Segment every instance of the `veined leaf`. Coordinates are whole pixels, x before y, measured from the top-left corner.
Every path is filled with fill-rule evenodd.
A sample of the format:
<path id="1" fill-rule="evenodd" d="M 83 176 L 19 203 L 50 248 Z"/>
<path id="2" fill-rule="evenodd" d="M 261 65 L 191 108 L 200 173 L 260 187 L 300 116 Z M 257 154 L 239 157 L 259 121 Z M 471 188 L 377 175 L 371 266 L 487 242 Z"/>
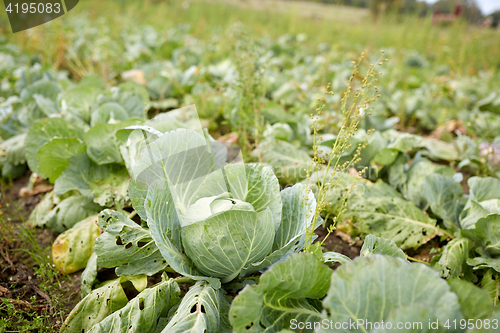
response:
<path id="1" fill-rule="evenodd" d="M 115 124 L 119 122 L 127 120 L 129 116 L 127 112 L 120 104 L 113 102 L 109 102 L 100 106 L 92 112 L 90 121 L 92 128 L 100 124 Z"/>
<path id="2" fill-rule="evenodd" d="M 308 153 L 299 149 L 295 146 L 285 141 L 279 140 L 276 140 L 259 145 L 259 154 L 261 154 L 262 161 L 272 166 L 277 177 L 286 183 L 293 183 L 305 179 L 307 175 L 307 171 L 310 167 L 312 163 L 312 160 Z"/>
<path id="3" fill-rule="evenodd" d="M 343 202 L 346 196 L 346 200 L 350 195 L 350 191 L 356 187 L 358 182 L 361 183 L 358 178 L 348 173 L 344 173 L 340 172 L 336 173 L 330 173 L 329 175 L 325 175 L 325 170 L 313 172 L 309 179 L 309 184 L 304 181 L 301 183 L 312 187 L 312 191 L 318 196 L 318 186 L 324 182 L 327 187 L 326 198 L 327 207 L 325 208 L 330 212 L 336 212 Z"/>
<path id="4" fill-rule="evenodd" d="M 275 264 L 260 277 L 259 283 L 257 287 L 248 286 L 233 300 L 229 314 L 229 318 L 235 332 L 258 332 L 262 331 L 271 332 L 279 332 L 283 329 L 290 329 L 290 322 L 294 319 L 300 322 L 314 322 L 320 320 L 320 313 L 316 306 L 307 299 L 321 298 L 326 294 L 330 277 L 333 271 L 322 263 L 310 253 L 299 253 L 291 256 L 284 262 Z M 301 267 L 300 271 L 296 267 Z"/>
<path id="5" fill-rule="evenodd" d="M 105 123 L 99 123 L 86 132 L 84 136 L 87 146 L 87 153 L 92 160 L 98 164 L 121 163 L 123 162 L 121 154 L 118 140 L 115 135 L 117 131 L 127 126 L 129 126 L 137 122 L 136 120 L 129 120 L 111 124 Z"/>
<path id="6" fill-rule="evenodd" d="M 436 265 L 436 267 L 443 278 L 456 278 L 460 277 L 465 274 L 470 275 L 469 271 L 470 269 L 467 264 L 467 260 L 472 245 L 469 239 L 465 238 L 457 238 L 449 242 L 445 247 L 441 256 L 441 257 Z"/>
<path id="7" fill-rule="evenodd" d="M 85 144 L 80 140 L 76 138 L 66 139 L 68 138 L 54 138 L 40 148 L 37 154 L 37 158 L 40 176 L 46 178 L 50 178 L 51 182 L 53 183 L 70 163 L 68 159 L 77 154 L 83 153 L 87 150 Z"/>
<path id="8" fill-rule="evenodd" d="M 61 232 L 72 228 L 75 224 L 83 219 L 95 214 L 102 209 L 100 206 L 96 204 L 86 197 L 76 194 L 63 200 L 57 204 L 55 208 L 50 211 L 46 216 L 46 226 L 56 232 Z"/>
<path id="9" fill-rule="evenodd" d="M 61 95 L 61 109 L 65 118 L 71 121 L 77 119 L 86 123 L 90 123 L 91 111 L 96 105 L 98 96 L 103 91 L 99 88 L 91 86 L 78 86 L 67 90 Z"/>
<path id="10" fill-rule="evenodd" d="M 166 262 L 159 251 L 150 234 L 149 230 L 143 228 L 132 220 L 128 219 L 124 213 L 108 209 L 103 211 L 99 215 L 98 226 L 105 232 L 97 238 L 95 246 L 95 251 L 97 255 L 97 264 L 101 267 L 111 268 L 116 267 L 115 271 L 118 276 L 123 275 L 132 275 L 145 274 L 150 276 L 158 272 L 167 266 Z"/>
<path id="11" fill-rule="evenodd" d="M 426 215 L 412 203 L 396 197 L 376 197 L 367 199 L 354 197 L 350 201 L 349 207 L 351 216 L 357 216 L 365 233 L 371 233 L 377 236 L 393 240 L 399 246 L 403 249 L 420 246 L 436 235 L 443 233 L 436 225 L 436 221 L 430 218 Z"/>
<path id="12" fill-rule="evenodd" d="M 33 210 L 30 215 L 28 221 L 31 225 L 36 226 L 43 226 L 47 221 L 45 217 L 53 208 L 56 205 L 60 202 L 60 198 L 56 195 L 54 191 L 45 194 L 41 200 Z"/>
<path id="13" fill-rule="evenodd" d="M 53 245 L 52 252 L 53 261 L 55 265 L 61 273 L 66 274 L 72 273 L 85 268 L 88 261 L 92 253 L 96 238 L 100 235 L 100 231 L 96 224 L 97 220 L 97 216 L 91 216 L 77 223 L 70 229 L 58 236 Z"/>
<path id="14" fill-rule="evenodd" d="M 62 232 L 71 228 L 78 222 L 88 217 L 89 216 L 97 214 L 101 209 L 101 207 L 88 198 L 78 194 L 73 195 L 62 200 L 57 197 L 53 191 L 51 196 L 46 195 L 47 199 L 40 208 L 36 210 L 37 214 L 29 218 L 38 226 L 45 226 L 56 232 Z"/>
<path id="15" fill-rule="evenodd" d="M 147 188 L 157 180 L 168 180 L 167 185 L 174 194 L 175 208 L 182 217 L 192 203 L 196 202 L 196 195 L 206 178 L 214 172 L 213 165 L 213 160 L 208 148 L 205 137 L 192 130 L 180 129 L 167 133 L 151 143 L 142 151 L 133 167 L 132 177 L 139 188 Z"/>
<path id="16" fill-rule="evenodd" d="M 458 150 L 453 144 L 445 142 L 441 140 L 426 138 L 425 137 L 420 145 L 428 150 L 423 152 L 425 155 L 434 160 L 438 160 L 453 161 L 458 160 L 459 156 Z"/>
<path id="17" fill-rule="evenodd" d="M 479 319 L 483 319 L 489 316 L 495 309 L 487 291 L 484 290 L 465 280 L 453 279 L 448 281 L 452 291 L 456 293 L 461 307 L 461 311 L 466 319 L 471 319 L 475 320 Z"/>
<path id="18" fill-rule="evenodd" d="M 192 262 L 183 252 L 181 245 L 181 227 L 175 207 L 173 199 L 167 184 L 160 179 L 149 187 L 146 199 L 144 204 L 151 236 L 154 240 L 163 257 L 167 262 L 176 272 L 195 279 L 209 281 L 216 288 L 220 288 L 220 281 L 215 278 L 203 277 L 194 266 Z"/>
<path id="19" fill-rule="evenodd" d="M 435 172 L 437 168 L 435 164 L 428 160 L 424 158 L 416 158 L 413 162 L 408 172 L 408 179 L 406 185 L 406 191 L 403 191 L 404 197 L 408 200 L 413 201 L 417 207 L 423 208 L 428 204 L 425 198 L 424 189 L 424 183 L 427 176 Z"/>
<path id="20" fill-rule="evenodd" d="M 385 239 L 371 235 L 366 236 L 362 247 L 360 253 L 363 256 L 370 256 L 376 254 L 381 254 L 399 258 L 403 259 L 404 261 L 408 261 L 407 260 L 405 253 L 397 246 L 395 242 L 389 239 Z"/>
<path id="21" fill-rule="evenodd" d="M 479 202 L 491 199 L 500 199 L 500 180 L 490 177 L 470 177 L 467 182 L 470 190 L 470 198 Z"/>
<path id="22" fill-rule="evenodd" d="M 33 124 L 25 140 L 26 158 L 30 169 L 34 172 L 39 173 L 37 155 L 39 150 L 54 138 L 70 138 L 83 139 L 83 131 L 65 120 L 58 118 L 51 118 L 47 119 L 42 119 Z"/>
<path id="23" fill-rule="evenodd" d="M 201 198 L 213 196 L 230 191 L 233 198 L 250 203 L 257 213 L 268 208 L 271 212 L 274 229 L 277 230 L 281 224 L 282 216 L 282 200 L 279 190 L 279 184 L 277 179 L 270 168 L 259 165 L 228 164 L 224 168 L 225 176 L 219 172 L 215 172 L 207 177 L 200 189 L 196 192 L 194 201 L 198 200 Z"/>
<path id="24" fill-rule="evenodd" d="M 461 229 L 474 229 L 475 225 L 478 220 L 485 217 L 489 214 L 488 210 L 484 208 L 481 204 L 474 200 L 469 199 L 463 209 L 459 216 Z"/>
<path id="25" fill-rule="evenodd" d="M 27 101 L 31 98 L 38 94 L 38 95 L 42 96 L 51 100 L 55 100 L 61 90 L 58 84 L 55 82 L 47 80 L 38 80 L 21 91 L 20 97 L 23 101 Z"/>
<path id="26" fill-rule="evenodd" d="M 56 101 L 42 95 L 38 94 L 34 94 L 33 97 L 37 105 L 48 118 L 52 115 L 59 113 L 59 110 L 57 106 Z"/>
<path id="27" fill-rule="evenodd" d="M 127 332 L 154 332 L 157 326 L 158 319 L 167 315 L 171 307 L 179 301 L 180 289 L 177 283 L 172 279 L 167 279 L 163 275 L 163 281 L 156 285 L 141 292 L 134 298 L 128 302 L 126 306 L 113 313 L 94 326 L 87 332 L 92 333 L 98 333 L 102 332 L 110 333 L 114 332 L 118 333 Z"/>
<path id="28" fill-rule="evenodd" d="M 500 272 L 500 258 L 492 258 L 486 255 L 481 255 L 476 257 L 467 259 L 467 264 L 471 266 L 475 269 L 493 268 L 495 271 Z"/>
<path id="29" fill-rule="evenodd" d="M 97 265 L 97 257 L 96 252 L 93 252 L 87 263 L 86 267 L 82 273 L 80 278 L 81 286 L 80 288 L 81 292 L 81 298 L 83 298 L 89 294 L 92 290 L 94 285 L 96 282 L 98 266 Z"/>
<path id="30" fill-rule="evenodd" d="M 22 164 L 26 162 L 25 149 L 25 141 L 27 134 L 23 133 L 24 134 L 19 134 L 12 137 L 0 143 L 0 156 L 3 150 L 4 154 L 5 152 L 5 157 L 8 162 L 15 166 Z"/>
<path id="31" fill-rule="evenodd" d="M 129 301 L 124 291 L 125 287 L 134 289 L 139 292 L 145 289 L 147 285 L 147 279 L 145 275 L 137 276 L 123 276 L 114 280 L 108 281 L 102 286 L 94 290 L 82 299 L 73 309 L 66 319 L 59 333 L 79 333 L 86 332 L 109 315 L 126 306 Z"/>
<path id="32" fill-rule="evenodd" d="M 81 154 L 77 154 L 70 158 L 70 163 L 55 182 L 54 190 L 57 195 L 62 195 L 71 190 L 76 190 L 86 197 L 94 199 L 94 196 L 90 183 L 98 180 L 102 180 L 108 177 L 110 173 L 108 166 L 100 166 L 96 164 L 88 158 L 87 154 L 83 153 Z"/>
<path id="33" fill-rule="evenodd" d="M 322 256 L 321 261 L 326 264 L 335 263 L 344 264 L 350 262 L 351 260 L 350 258 L 340 253 L 334 252 L 330 252 L 330 251 L 322 254 Z"/>
<path id="34" fill-rule="evenodd" d="M 301 249 L 305 238 L 306 230 L 310 227 L 313 219 L 316 208 L 316 200 L 313 194 L 305 185 L 299 184 L 295 184 L 294 186 L 284 189 L 281 193 L 282 210 L 281 215 L 281 222 L 275 236 L 273 247 L 273 251 L 285 247 L 291 240 L 296 238 L 296 236 L 301 235 L 300 243 L 296 246 Z M 320 226 L 318 222 L 316 226 Z"/>
<path id="35" fill-rule="evenodd" d="M 223 283 L 231 281 L 238 276 L 243 268 L 252 263 L 261 261 L 269 254 L 272 248 L 274 236 L 274 228 L 270 209 L 259 212 L 239 211 L 227 211 L 213 216 L 203 221 L 186 226 L 181 229 L 183 246 L 186 253 L 201 273 L 207 276 L 219 277 Z"/>
<path id="36" fill-rule="evenodd" d="M 490 257 L 500 259 L 500 215 L 496 214 L 493 214 L 479 220 L 478 220 L 476 224 L 474 229 L 462 230 L 462 235 L 476 241 L 476 243 L 480 245 L 485 254 Z"/>
<path id="37" fill-rule="evenodd" d="M 452 226 L 458 229 L 459 225 L 459 212 L 461 211 L 462 207 L 459 200 L 463 193 L 463 190 L 460 184 L 456 183 L 451 177 L 446 177 L 442 175 L 433 173 L 427 176 L 424 182 L 424 195 L 427 202 L 430 203 L 431 210 L 437 215 L 442 218 L 445 223 L 450 227 Z"/>
<path id="38" fill-rule="evenodd" d="M 389 165 L 393 164 L 396 160 L 399 154 L 399 150 L 391 148 L 385 148 L 379 151 L 378 151 L 376 155 L 374 156 L 373 161 L 374 162 L 381 165 Z"/>
<path id="39" fill-rule="evenodd" d="M 459 320 L 463 318 L 457 296 L 451 291 L 447 283 L 439 277 L 436 272 L 422 264 L 409 264 L 398 258 L 380 255 L 374 255 L 367 257 L 360 257 L 347 264 L 341 266 L 332 274 L 330 288 L 323 302 L 324 310 L 321 318 L 340 323 L 362 320 L 355 328 L 349 330 L 349 332 L 368 332 L 370 328 L 367 322 L 394 322 L 401 318 L 408 322 L 419 322 L 422 318 L 438 319 L 441 326 L 448 320 Z M 323 329 L 319 332 L 341 332 L 341 329 L 327 330 Z M 417 311 L 415 306 L 424 307 Z M 412 310 L 404 310 L 411 306 Z"/>
<path id="40" fill-rule="evenodd" d="M 162 333 L 193 332 L 222 333 L 228 333 L 232 331 L 228 323 L 227 317 L 228 315 L 229 303 L 221 289 L 215 290 L 206 282 L 200 281 L 191 287 L 178 306 L 171 309 L 168 316 L 169 321 L 165 328 L 161 331 Z"/>
<path id="41" fill-rule="evenodd" d="M 496 272 L 492 269 L 487 269 L 480 283 L 482 289 L 487 291 L 492 301 L 494 306 L 500 305 L 500 276 L 498 272 Z"/>
<path id="42" fill-rule="evenodd" d="M 130 199 L 128 196 L 127 190 L 129 186 L 130 177 L 124 168 L 111 172 L 106 178 L 92 180 L 88 183 L 94 196 L 94 202 L 102 206 L 109 207 L 114 205 L 119 207 L 130 206 Z"/>

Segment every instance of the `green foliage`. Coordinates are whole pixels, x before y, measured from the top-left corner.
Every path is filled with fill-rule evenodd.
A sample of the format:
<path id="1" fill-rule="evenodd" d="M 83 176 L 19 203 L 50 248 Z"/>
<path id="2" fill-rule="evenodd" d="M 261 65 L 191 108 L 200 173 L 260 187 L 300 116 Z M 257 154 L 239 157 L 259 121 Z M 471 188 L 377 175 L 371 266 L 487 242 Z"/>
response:
<path id="1" fill-rule="evenodd" d="M 388 16 L 373 26 L 363 10 L 339 19 L 307 20 L 300 16 L 194 2 L 186 10 L 173 0 L 166 3 L 126 4 L 127 18 L 115 4 L 90 2 L 80 5 L 102 16 L 102 21 L 91 21 L 82 13 L 73 20 L 53 22 L 63 38 L 55 43 L 53 34 L 7 36 L 41 52 L 43 66 L 5 40 L 0 40 L 2 84 L 0 95 L 0 165 L 3 177 L 14 178 L 23 174 L 26 167 L 55 185 L 30 215 L 31 224 L 62 232 L 53 248 L 53 260 L 59 270 L 67 273 L 86 268 L 81 277 L 83 298 L 64 323 L 63 332 L 144 330 L 160 332 L 193 331 L 222 332 L 291 330 L 290 319 L 312 323 L 326 318 L 336 321 L 358 318 L 396 322 L 499 317 L 490 304 L 499 305 L 498 215 L 500 211 L 499 104 L 495 58 L 483 55 L 499 53 L 496 35 L 457 24 L 455 29 L 431 28 L 428 22 L 407 16 L 400 23 Z M 327 238 L 337 227 L 357 238 L 366 236 L 359 258 L 352 260 L 340 253 L 323 250 L 326 241 L 315 243 L 314 229 L 327 220 Z M 37 273 L 53 285 L 59 276 L 43 249 L 31 251 L 38 264 Z M 352 69 L 351 62 L 361 50 L 357 45 L 394 46 L 377 59 L 364 52 Z M 226 164 L 236 138 L 246 160 L 259 162 L 251 165 Z M 406 263 L 406 252 L 427 253 L 438 254 L 428 265 Z M 20 322 L 22 330 L 42 330 L 43 316 L 31 315 L 32 323 Z M 25 315 L 6 301 L 0 310 L 11 320 Z M 104 269 L 113 269 L 119 279 L 103 282 Z M 151 27 L 136 25 L 135 16 L 151 17 Z M 164 112 L 189 103 L 197 103 L 199 120 L 193 107 Z M 242 20 L 226 31 L 213 26 Z M 189 27 L 169 25 L 186 21 L 199 23 Z M 211 135 L 230 142 L 221 148 Z M 53 63 L 69 72 L 47 69 Z M 360 20 L 345 28 L 348 17 Z M 385 0 L 387 11 L 398 4 Z M 163 281 L 147 288 L 162 273 Z M 324 264 L 341 265 L 335 272 Z M 380 74 L 379 64 L 390 61 Z M 165 273 L 182 275 L 171 280 Z M 182 300 L 180 291 L 189 289 Z"/>
<path id="2" fill-rule="evenodd" d="M 460 305 L 457 297 L 450 289 L 446 282 L 440 279 L 434 271 L 424 265 L 418 264 L 409 264 L 400 259 L 379 255 L 373 255 L 368 257 L 361 257 L 346 265 L 341 266 L 336 272 L 332 274 L 330 288 L 323 302 L 323 306 L 328 311 L 322 312 L 322 318 L 339 322 L 346 322 L 364 319 L 363 324 L 351 332 L 362 332 L 370 329 L 367 322 L 391 322 L 394 326 L 399 321 L 407 322 L 418 321 L 427 323 L 429 319 L 433 321 L 439 319 L 440 326 L 448 320 L 461 319 Z M 414 290 L 419 290 L 415 295 Z"/>
<path id="3" fill-rule="evenodd" d="M 307 299 L 316 299 L 324 297 L 328 289 L 328 284 L 332 271 L 327 267 L 319 262 L 312 254 L 302 253 L 291 256 L 284 262 L 275 265 L 261 276 L 257 286 L 246 286 L 233 301 L 229 314 L 230 321 L 236 332 L 257 332 L 265 330 L 271 332 L 278 332 L 282 329 L 289 328 L 292 320 L 303 322 L 310 322 L 319 321 L 320 313 L 313 302 Z M 306 274 L 297 273 L 297 267 L 301 267 Z"/>

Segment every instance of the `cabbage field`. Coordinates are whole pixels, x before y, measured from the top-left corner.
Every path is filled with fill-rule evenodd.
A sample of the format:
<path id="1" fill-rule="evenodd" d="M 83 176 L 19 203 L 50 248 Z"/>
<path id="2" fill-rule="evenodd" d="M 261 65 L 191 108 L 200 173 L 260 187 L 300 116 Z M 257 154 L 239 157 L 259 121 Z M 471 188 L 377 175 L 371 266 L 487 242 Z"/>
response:
<path id="1" fill-rule="evenodd" d="M 145 1 L 143 6 L 125 1 L 96 2 L 88 0 L 60 20 L 12 35 L 5 14 L 0 20 L 0 166 L 1 173 L 0 224 L 0 333 L 9 332 L 208 332 L 500 332 L 500 31 L 483 30 L 460 22 L 433 28 L 427 18 L 392 18 L 372 23 L 368 15 L 334 23 L 290 13 L 211 2 Z"/>

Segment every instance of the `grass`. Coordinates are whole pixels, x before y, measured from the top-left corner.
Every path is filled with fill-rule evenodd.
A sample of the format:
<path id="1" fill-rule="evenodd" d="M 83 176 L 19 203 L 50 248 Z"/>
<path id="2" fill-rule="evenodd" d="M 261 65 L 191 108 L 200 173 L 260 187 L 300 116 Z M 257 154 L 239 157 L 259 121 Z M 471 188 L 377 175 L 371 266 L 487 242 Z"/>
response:
<path id="1" fill-rule="evenodd" d="M 42 245 L 39 239 L 43 236 L 37 234 L 37 230 L 23 222 L 22 223 L 12 222 L 11 216 L 19 215 L 20 209 L 16 203 L 11 202 L 7 205 L 3 199 L 5 207 L 4 213 L 0 214 L 0 254 L 6 267 L 1 264 L 3 277 L 9 276 L 8 289 L 15 295 L 11 298 L 1 297 L 0 302 L 0 333 L 15 332 L 33 332 L 48 333 L 57 332 L 65 317 L 72 306 L 76 297 L 73 290 L 76 285 L 71 276 L 62 276 L 57 270 L 52 262 L 51 253 L 52 247 Z M 21 281 L 13 280 L 16 274 Z M 13 275 L 8 272 L 15 271 Z"/>
<path id="2" fill-rule="evenodd" d="M 449 26 L 432 26 L 430 18 L 421 18 L 409 16 L 385 16 L 374 23 L 364 11 L 347 7 L 315 4 L 306 12 L 303 3 L 294 3 L 284 8 L 283 1 L 239 0 L 210 0 L 184 1 L 150 0 L 144 1 L 116 0 L 104 1 L 84 0 L 69 14 L 50 23 L 13 35 L 7 32 L 5 15 L 0 19 L 3 23 L 3 32 L 14 42 L 31 53 L 40 53 L 46 59 L 61 65 L 65 54 L 69 49 L 71 36 L 63 33 L 62 24 L 70 22 L 78 13 L 87 12 L 94 23 L 102 22 L 106 28 L 101 33 L 109 43 L 120 38 L 123 29 L 136 32 L 137 22 L 150 25 L 162 33 L 175 25 L 188 23 L 194 36 L 202 40 L 207 40 L 215 32 L 223 32 L 235 22 L 242 22 L 250 35 L 267 35 L 275 37 L 288 33 L 294 34 L 303 33 L 307 34 L 312 45 L 322 42 L 329 44 L 340 52 L 353 53 L 352 61 L 367 47 L 373 51 L 395 48 L 395 52 L 413 49 L 424 55 L 434 59 L 439 63 L 448 64 L 454 71 L 464 74 L 474 74 L 481 70 L 500 67 L 500 47 L 498 31 L 471 26 L 464 22 L 456 22 Z M 353 45 L 360 45 L 358 49 L 353 50 Z M 113 59 L 103 59 L 112 63 Z M 120 54 L 113 55 L 116 59 Z"/>

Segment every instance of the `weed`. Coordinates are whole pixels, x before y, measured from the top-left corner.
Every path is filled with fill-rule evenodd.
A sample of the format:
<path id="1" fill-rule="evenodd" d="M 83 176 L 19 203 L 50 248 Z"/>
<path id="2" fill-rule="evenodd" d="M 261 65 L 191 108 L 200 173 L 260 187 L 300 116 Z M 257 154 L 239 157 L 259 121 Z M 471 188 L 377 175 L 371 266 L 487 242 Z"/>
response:
<path id="1" fill-rule="evenodd" d="M 306 248 L 308 252 L 312 242 L 312 237 L 320 216 L 326 207 L 331 205 L 327 200 L 327 194 L 339 184 L 342 173 L 346 172 L 360 161 L 360 153 L 367 145 L 367 140 L 357 146 L 355 153 L 350 160 L 340 163 L 344 152 L 351 147 L 350 140 L 356 132 L 360 122 L 365 116 L 370 114 L 371 108 L 370 104 L 379 97 L 377 87 L 374 83 L 378 82 L 377 76 L 382 74 L 374 69 L 385 61 L 383 50 L 382 55 L 376 64 L 370 64 L 366 74 L 360 81 L 356 83 L 359 73 L 359 67 L 366 59 L 366 52 L 363 52 L 357 63 L 353 62 L 354 68 L 348 82 L 346 90 L 343 94 L 341 101 L 342 122 L 331 151 L 326 153 L 321 150 L 322 137 L 320 133 L 324 126 L 321 122 L 322 112 L 326 105 L 324 97 L 319 98 L 317 102 L 316 116 L 310 114 L 313 121 L 312 129 L 313 137 L 314 165 L 308 171 L 307 180 L 308 184 L 313 170 L 322 173 L 317 182 L 318 189 L 316 194 L 317 204 L 313 219 L 312 225 L 308 232 L 306 240 Z M 338 220 L 344 212 L 347 198 L 354 188 L 354 182 L 350 188 L 343 196 L 341 205 L 328 228 L 328 235 L 323 239 L 323 243 L 334 230 Z M 329 84 L 324 95 L 334 95 Z M 357 173 L 357 177 L 361 177 L 366 172 L 366 168 Z M 367 134 L 373 132 L 368 129 Z"/>

